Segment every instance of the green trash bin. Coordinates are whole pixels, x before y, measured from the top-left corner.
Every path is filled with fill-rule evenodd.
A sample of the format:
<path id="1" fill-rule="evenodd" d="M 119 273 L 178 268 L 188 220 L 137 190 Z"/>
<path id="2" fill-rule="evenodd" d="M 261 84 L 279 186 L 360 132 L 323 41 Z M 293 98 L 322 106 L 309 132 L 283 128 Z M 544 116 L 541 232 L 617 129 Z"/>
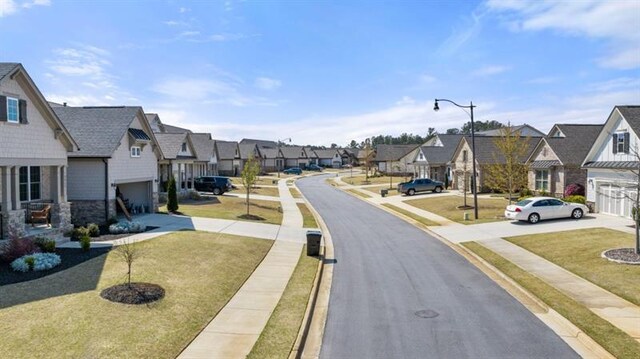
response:
<path id="1" fill-rule="evenodd" d="M 307 242 L 307 256 L 319 256 L 320 252 L 320 246 L 322 235 L 321 231 L 315 230 L 310 230 L 306 232 Z"/>

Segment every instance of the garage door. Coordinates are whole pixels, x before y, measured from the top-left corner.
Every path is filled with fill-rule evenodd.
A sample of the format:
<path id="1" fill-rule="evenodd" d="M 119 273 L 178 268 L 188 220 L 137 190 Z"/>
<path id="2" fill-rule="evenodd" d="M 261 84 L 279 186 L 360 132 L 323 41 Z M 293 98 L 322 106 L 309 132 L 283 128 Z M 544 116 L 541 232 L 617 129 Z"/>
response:
<path id="1" fill-rule="evenodd" d="M 153 207 L 151 195 L 151 181 L 141 181 L 143 182 L 122 183 L 117 186 L 125 201 L 129 206 L 135 209 L 134 213 L 147 213 L 153 210 Z"/>
<path id="2" fill-rule="evenodd" d="M 634 188 L 623 187 L 612 184 L 605 184 L 607 183 L 599 185 L 597 193 L 597 198 L 596 202 L 598 211 L 601 213 L 625 217 L 630 218 L 631 216 L 633 203 L 636 195 L 636 189 Z"/>

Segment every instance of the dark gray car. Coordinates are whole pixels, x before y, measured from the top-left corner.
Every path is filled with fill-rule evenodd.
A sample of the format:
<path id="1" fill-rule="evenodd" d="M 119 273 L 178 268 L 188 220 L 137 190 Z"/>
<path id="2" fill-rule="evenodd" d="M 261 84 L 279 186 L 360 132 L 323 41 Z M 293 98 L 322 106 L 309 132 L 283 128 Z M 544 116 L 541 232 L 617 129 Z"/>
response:
<path id="1" fill-rule="evenodd" d="M 436 193 L 440 193 L 444 188 L 444 183 L 439 181 L 432 180 L 427 178 L 423 178 L 419 179 L 415 179 L 409 182 L 404 182 L 397 185 L 398 193 L 402 193 L 411 196 L 418 192 L 428 191 L 432 191 Z"/>

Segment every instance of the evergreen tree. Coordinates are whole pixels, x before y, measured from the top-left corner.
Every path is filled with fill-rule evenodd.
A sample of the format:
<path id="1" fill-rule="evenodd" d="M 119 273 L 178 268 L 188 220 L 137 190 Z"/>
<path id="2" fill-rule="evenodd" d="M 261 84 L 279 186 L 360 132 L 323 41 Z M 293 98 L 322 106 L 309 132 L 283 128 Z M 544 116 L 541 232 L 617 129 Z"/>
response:
<path id="1" fill-rule="evenodd" d="M 175 177 L 171 176 L 168 183 L 168 188 L 167 190 L 168 194 L 167 209 L 171 214 L 171 212 L 175 212 L 179 209 L 177 194 L 176 184 Z"/>

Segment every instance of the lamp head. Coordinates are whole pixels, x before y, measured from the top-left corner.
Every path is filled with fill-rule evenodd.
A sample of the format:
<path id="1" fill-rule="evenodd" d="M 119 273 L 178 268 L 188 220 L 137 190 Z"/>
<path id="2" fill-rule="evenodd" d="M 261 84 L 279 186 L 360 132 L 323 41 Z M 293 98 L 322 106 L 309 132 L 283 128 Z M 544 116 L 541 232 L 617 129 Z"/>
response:
<path id="1" fill-rule="evenodd" d="M 439 109 L 438 100 L 435 100 L 434 106 L 433 110 L 437 112 L 438 110 L 439 112 Z"/>

